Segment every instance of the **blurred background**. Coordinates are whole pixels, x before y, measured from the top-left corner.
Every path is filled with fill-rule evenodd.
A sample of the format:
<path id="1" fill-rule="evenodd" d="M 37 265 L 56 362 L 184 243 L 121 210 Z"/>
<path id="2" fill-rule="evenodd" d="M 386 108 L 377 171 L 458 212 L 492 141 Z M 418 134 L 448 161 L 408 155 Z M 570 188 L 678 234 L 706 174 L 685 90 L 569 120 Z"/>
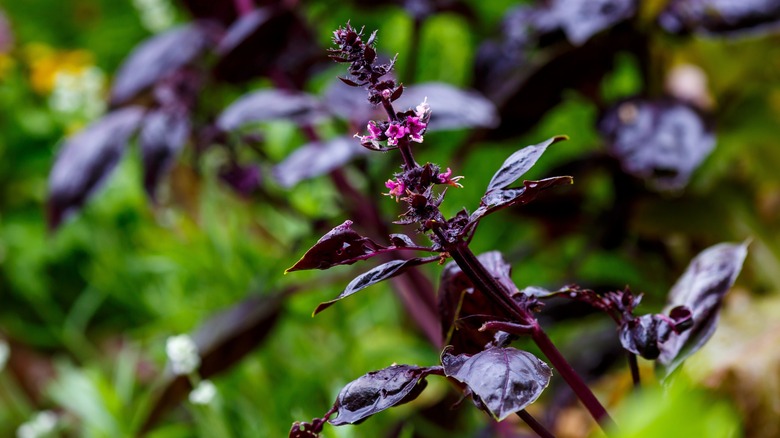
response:
<path id="1" fill-rule="evenodd" d="M 745 267 L 725 301 L 717 333 L 668 386 L 661 387 L 650 362 L 641 362 L 645 388 L 635 392 L 611 322 L 577 305 L 553 302 L 542 314 L 544 325 L 622 426 L 617 436 L 727 436 L 772 437 L 780 435 L 780 166 L 777 135 L 780 118 L 780 6 L 777 1 L 675 0 L 552 0 L 545 2 L 446 0 L 331 1 L 79 0 L 0 1 L 0 436 L 285 437 L 292 423 L 324 415 L 346 382 L 393 363 L 438 364 L 441 343 L 434 294 L 442 267 L 426 265 L 407 281 L 379 284 L 311 318 L 317 304 L 337 296 L 347 282 L 374 262 L 326 271 L 283 273 L 326 231 L 350 218 L 360 232 L 385 243 L 387 234 L 413 231 L 393 224 L 399 205 L 380 194 L 400 162 L 394 154 L 367 154 L 350 135 L 363 131 L 372 111 L 362 91 L 339 83 L 347 68 L 326 58 L 332 31 L 346 23 L 378 32 L 379 57 L 397 56 L 395 76 L 408 87 L 402 106 L 414 107 L 427 95 L 434 117 L 416 160 L 435 162 L 465 176 L 463 189 L 449 191 L 443 211 L 475 210 L 492 174 L 513 151 L 563 133 L 571 140 L 553 146 L 526 178 L 572 174 L 575 184 L 485 219 L 471 246 L 475 253 L 499 249 L 512 265 L 516 284 L 556 288 L 573 282 L 602 292 L 626 287 L 646 294 L 639 313 L 659 312 L 671 287 L 697 252 L 719 242 L 751 241 Z M 442 379 L 432 378 L 420 399 L 374 416 L 359 426 L 325 427 L 325 437 L 533 436 L 512 418 L 498 425 L 465 401 Z M 529 410 L 563 438 L 596 435 L 598 430 L 556 377 L 548 391 Z M 190 381 L 172 373 L 166 353 L 166 339 L 188 332 L 201 352 L 200 376 L 216 385 L 213 398 L 188 400 Z"/>

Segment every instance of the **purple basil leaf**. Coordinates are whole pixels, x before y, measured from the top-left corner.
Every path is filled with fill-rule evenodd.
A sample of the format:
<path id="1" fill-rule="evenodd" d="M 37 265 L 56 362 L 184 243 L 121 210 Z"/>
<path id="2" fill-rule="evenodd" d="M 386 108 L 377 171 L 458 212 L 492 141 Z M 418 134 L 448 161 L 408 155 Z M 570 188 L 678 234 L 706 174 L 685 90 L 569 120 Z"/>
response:
<path id="1" fill-rule="evenodd" d="M 229 24 L 237 18 L 238 14 L 233 2 L 208 0 L 181 0 L 185 7 L 191 14 L 194 18 L 205 20 L 215 20 L 224 25 Z"/>
<path id="2" fill-rule="evenodd" d="M 392 234 L 389 236 L 392 245 L 399 248 L 408 247 L 415 247 L 419 246 L 407 235 L 403 234 Z"/>
<path id="3" fill-rule="evenodd" d="M 273 168 L 273 174 L 280 185 L 286 188 L 292 187 L 301 181 L 309 179 L 323 175 L 342 166 L 357 156 L 366 154 L 368 150 L 360 146 L 354 138 L 345 136 L 334 138 L 323 143 L 317 142 L 307 144 L 297 149 Z"/>
<path id="4" fill-rule="evenodd" d="M 360 87 L 353 87 L 348 85 L 341 80 L 334 80 L 328 86 L 324 93 L 323 102 L 331 113 L 341 118 L 352 121 L 363 128 L 369 120 L 378 119 L 383 117 L 383 111 L 381 107 L 374 107 L 366 100 L 366 92 Z M 420 102 L 413 104 L 416 106 Z"/>
<path id="5" fill-rule="evenodd" d="M 621 344 L 625 349 L 646 359 L 651 360 L 657 359 L 660 354 L 661 346 L 668 340 L 674 329 L 668 318 L 665 318 L 661 315 L 644 315 L 627 321 L 619 328 L 619 336 Z"/>
<path id="6" fill-rule="evenodd" d="M 219 117 L 216 125 L 224 131 L 233 131 L 248 123 L 283 119 L 305 124 L 313 122 L 324 114 L 318 99 L 311 95 L 304 93 L 279 90 L 261 90 L 243 96 L 226 108 Z"/>
<path id="7" fill-rule="evenodd" d="M 455 262 L 448 262 L 442 272 L 438 295 L 438 305 L 443 335 L 446 343 L 452 346 L 455 353 L 476 353 L 482 351 L 487 344 L 495 340 L 495 335 L 490 332 L 477 330 L 483 321 L 467 322 L 469 317 L 476 315 L 494 315 L 498 320 L 502 317 L 508 317 L 503 309 L 478 290 Z M 513 292 L 517 290 L 511 278 L 511 266 L 505 262 L 500 252 L 496 251 L 479 254 L 478 259 L 487 268 L 491 275 Z"/>
<path id="8" fill-rule="evenodd" d="M 219 312 L 201 325 L 193 337 L 201 359 L 201 364 L 198 370 L 200 376 L 206 379 L 223 372 L 238 363 L 245 357 L 260 346 L 270 332 L 274 328 L 284 302 L 285 293 L 269 295 L 252 296 L 223 311 Z M 142 433 L 151 430 L 156 423 L 163 418 L 164 414 L 184 399 L 192 388 L 189 377 L 168 375 L 164 385 L 143 423 Z"/>
<path id="9" fill-rule="evenodd" d="M 624 171 L 634 176 L 648 180 L 654 187 L 664 190 L 684 188 L 694 171 L 711 152 L 715 145 L 715 138 L 710 128 L 700 114 L 691 107 L 681 101 L 669 100 L 647 100 L 635 98 L 621 102 L 606 112 L 598 125 L 606 140 L 609 152 L 619 160 Z"/>
<path id="10" fill-rule="evenodd" d="M 313 313 L 315 315 L 341 300 L 372 285 L 399 275 L 413 267 L 441 260 L 438 256 L 424 258 L 415 258 L 404 260 L 394 260 L 378 266 L 360 275 L 351 281 L 340 295 L 332 300 L 319 304 Z"/>
<path id="11" fill-rule="evenodd" d="M 446 349 L 441 357 L 445 375 L 465 384 L 496 420 L 501 421 L 514 413 L 523 409 L 535 401 L 549 384 L 552 372 L 545 363 L 530 353 L 512 348 L 491 348 L 471 356 L 465 354 L 451 355 Z"/>
<path id="12" fill-rule="evenodd" d="M 286 79 L 299 82 L 294 76 L 309 69 L 305 62 L 310 56 L 311 49 L 315 44 L 310 40 L 301 20 L 288 8 L 275 4 L 256 9 L 235 21 L 226 32 L 217 49 L 219 60 L 215 67 L 215 74 L 220 79 L 233 82 L 242 82 L 253 79 L 259 75 L 265 75 L 272 71 L 281 72 L 289 75 Z M 301 61 L 300 56 L 307 59 Z"/>
<path id="13" fill-rule="evenodd" d="M 480 207 L 470 215 L 469 222 L 476 225 L 476 222 L 486 215 L 507 207 L 526 204 L 532 201 L 544 190 L 554 187 L 564 185 L 572 185 L 573 179 L 568 176 L 559 176 L 536 181 L 524 181 L 524 187 L 518 188 L 503 189 L 490 191 L 481 199 Z"/>
<path id="14" fill-rule="evenodd" d="M 47 203 L 48 223 L 52 229 L 57 227 L 64 218 L 83 205 L 86 201 L 106 180 L 118 163 L 130 138 L 136 131 L 145 111 L 139 107 L 129 107 L 115 111 L 92 123 L 83 131 L 65 141 L 57 157 L 49 176 L 49 190 Z"/>
<path id="15" fill-rule="evenodd" d="M 422 102 L 426 97 L 432 110 L 428 130 L 433 131 L 466 128 L 487 128 L 497 126 L 499 119 L 496 107 L 492 102 L 477 92 L 461 90 L 449 84 L 432 82 L 407 87 L 403 89 L 403 95 L 399 97 L 394 106 L 399 109 L 414 108 Z"/>
<path id="16" fill-rule="evenodd" d="M 386 248 L 363 236 L 351 229 L 353 223 L 350 219 L 323 235 L 313 247 L 309 249 L 299 261 L 285 271 L 285 273 L 301 270 L 316 269 L 324 270 L 334 266 L 354 263 L 359 260 L 370 258 L 378 251 Z"/>
<path id="17" fill-rule="evenodd" d="M 582 45 L 592 36 L 600 32 L 634 16 L 637 10 L 637 0 L 553 0 L 550 10 L 545 11 L 553 17 L 538 18 L 539 21 L 552 21 L 557 22 L 569 41 L 575 45 Z"/>
<path id="18" fill-rule="evenodd" d="M 755 35 L 771 31 L 776 31 L 780 26 L 780 2 L 772 0 L 673 0 L 668 3 L 658 19 L 662 27 L 671 33 L 681 33 L 694 32 L 715 35 Z"/>
<path id="19" fill-rule="evenodd" d="M 262 184 L 262 177 L 260 168 L 255 165 L 246 165 L 242 166 L 237 163 L 231 163 L 219 170 L 219 179 L 229 186 L 239 195 L 245 197 L 249 197 L 259 189 Z"/>
<path id="20" fill-rule="evenodd" d="M 189 116 L 186 111 L 173 109 L 169 110 L 159 109 L 145 116 L 139 139 L 144 169 L 144 186 L 149 197 L 154 199 L 155 190 L 160 181 L 171 168 L 188 138 L 190 131 L 190 125 Z"/>
<path id="21" fill-rule="evenodd" d="M 393 365 L 389 367 L 368 373 L 346 385 L 340 392 L 337 398 L 336 404 L 338 416 L 327 421 L 336 426 L 358 423 L 370 416 L 389 408 L 413 400 L 425 386 L 425 377 L 433 372 L 438 371 L 439 367 L 421 367 L 409 365 Z"/>
<path id="22" fill-rule="evenodd" d="M 536 145 L 531 145 L 519 150 L 508 157 L 499 169 L 493 176 L 486 191 L 486 194 L 497 189 L 504 189 L 513 183 L 534 166 L 537 161 L 549 146 L 560 141 L 568 139 L 566 136 L 556 136 Z"/>
<path id="23" fill-rule="evenodd" d="M 665 366 L 668 374 L 676 368 L 689 356 L 700 349 L 714 333 L 718 321 L 723 298 L 733 284 L 741 270 L 747 251 L 747 242 L 740 244 L 721 243 L 704 250 L 691 261 L 684 273 L 670 291 L 667 308 L 685 306 L 692 312 L 693 326 L 688 330 L 680 334 L 672 334 L 662 348 L 659 362 Z M 680 315 L 678 311 L 670 314 L 676 317 Z"/>
<path id="24" fill-rule="evenodd" d="M 112 107 L 125 104 L 158 81 L 196 59 L 204 49 L 208 41 L 204 28 L 194 24 L 190 24 L 173 29 L 149 38 L 137 46 L 124 61 L 117 73 L 112 86 L 110 99 Z"/>

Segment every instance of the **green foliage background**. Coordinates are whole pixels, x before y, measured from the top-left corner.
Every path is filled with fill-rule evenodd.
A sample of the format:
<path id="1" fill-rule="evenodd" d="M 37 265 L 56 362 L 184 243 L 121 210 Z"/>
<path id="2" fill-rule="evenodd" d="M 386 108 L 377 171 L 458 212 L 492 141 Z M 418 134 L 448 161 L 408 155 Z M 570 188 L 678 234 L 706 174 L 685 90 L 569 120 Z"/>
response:
<path id="1" fill-rule="evenodd" d="M 53 409 L 63 415 L 63 435 L 97 437 L 132 436 L 163 378 L 166 337 L 194 330 L 213 314 L 250 296 L 268 294 L 302 281 L 305 290 L 292 296 L 270 338 L 237 366 L 214 379 L 219 391 L 218 402 L 205 408 L 185 403 L 171 411 L 149 437 L 283 436 L 292 422 L 323 415 L 343 385 L 366 372 L 396 363 L 434 364 L 439 354 L 418 333 L 387 286 L 376 286 L 312 319 L 310 313 L 319 302 L 332 298 L 361 266 L 322 272 L 281 275 L 317 237 L 316 221 L 336 224 L 345 220 L 336 190 L 325 177 L 301 184 L 285 195 L 291 203 L 286 209 L 238 198 L 214 178 L 220 157 L 207 157 L 201 174 L 175 173 L 173 179 L 188 188 L 184 197 L 151 208 L 142 189 L 140 161 L 134 145 L 106 186 L 76 218 L 54 233 L 47 232 L 43 213 L 47 176 L 62 138 L 87 123 L 88 117 L 54 111 L 48 103 L 49 90 L 35 90 L 30 48 L 41 45 L 54 54 L 80 50 L 109 77 L 132 47 L 148 35 L 131 2 L 104 0 L 32 0 L 2 3 L 17 39 L 13 51 L 0 55 L 0 334 L 10 342 L 12 366 L 0 371 L 0 436 L 9 436 L 38 409 Z M 751 318 L 750 305 L 758 298 L 775 303 L 780 284 L 780 154 L 777 141 L 780 107 L 780 38 L 774 36 L 735 40 L 657 38 L 654 55 L 666 65 L 682 62 L 698 64 L 709 76 L 711 94 L 720 114 L 717 146 L 683 194 L 667 194 L 643 203 L 631 224 L 634 237 L 656 239 L 671 248 L 676 264 L 639 256 L 631 245 L 608 251 L 589 247 L 585 232 L 549 241 L 540 224 L 504 214 L 486 220 L 473 244 L 475 252 L 502 248 L 513 263 L 516 283 L 557 286 L 569 281 L 622 284 L 648 293 L 646 311 L 661 308 L 664 295 L 701 244 L 752 238 L 750 256 L 736 289 L 747 309 L 740 318 Z M 616 395 L 626 375 L 617 370 L 598 385 L 599 394 L 619 406 L 620 436 L 690 436 L 712 429 L 706 436 L 762 435 L 744 424 L 761 420 L 763 405 L 747 409 L 741 398 L 777 388 L 778 382 L 764 385 L 760 376 L 734 388 L 713 376 L 730 371 L 740 377 L 742 368 L 717 368 L 717 353 L 713 362 L 686 367 L 686 377 L 665 392 L 654 387 L 621 403 Z M 594 126 L 597 108 L 574 91 L 525 137 L 501 144 L 480 144 L 456 171 L 466 177 L 464 190 L 450 192 L 444 210 L 452 214 L 464 206 L 474 208 L 492 172 L 511 151 L 558 134 L 568 134 L 572 140 L 554 147 L 529 177 L 539 176 L 561 162 L 603 147 Z M 472 2 L 480 15 L 477 27 L 450 13 L 435 17 L 423 26 L 417 70 L 407 83 L 435 80 L 465 86 L 470 82 L 477 43 L 491 34 L 510 1 Z M 456 431 L 444 431 L 414 413 L 453 394 L 447 383 L 431 379 L 429 389 L 415 403 L 384 412 L 357 427 L 325 428 L 326 437 L 381 436 L 400 423 L 399 436 L 474 436 L 488 424 L 487 417 L 466 403 L 457 412 Z M 412 20 L 397 7 L 366 11 L 325 0 L 308 2 L 303 9 L 326 47 L 331 30 L 347 21 L 379 30 L 381 52 L 400 53 L 398 71 L 406 72 Z M 642 85 L 635 58 L 625 53 L 603 87 L 604 99 L 613 100 L 634 93 Z M 376 189 L 396 165 L 388 154 L 368 164 L 372 182 L 354 178 L 391 218 L 396 207 Z M 269 156 L 278 160 L 304 142 L 291 124 L 264 126 Z M 446 163 L 466 132 L 429 134 L 418 159 Z M 590 210 L 610 205 L 615 189 L 598 175 L 583 181 Z M 215 90 L 214 105 L 224 106 L 246 88 Z M 557 339 L 571 339 L 581 325 L 567 324 L 552 331 Z M 339 69 L 323 72 L 310 86 L 318 93 Z M 739 321 L 732 323 L 736 341 L 716 344 L 726 352 L 740 343 Z M 756 334 L 776 340 L 780 327 L 770 322 Z M 778 372 L 777 354 L 762 361 L 767 373 Z M 17 369 L 27 369 L 29 380 L 20 379 Z M 440 267 L 425 269 L 435 279 Z M 187 20 L 184 12 L 176 12 L 179 23 Z M 777 313 L 761 317 L 775 322 Z"/>

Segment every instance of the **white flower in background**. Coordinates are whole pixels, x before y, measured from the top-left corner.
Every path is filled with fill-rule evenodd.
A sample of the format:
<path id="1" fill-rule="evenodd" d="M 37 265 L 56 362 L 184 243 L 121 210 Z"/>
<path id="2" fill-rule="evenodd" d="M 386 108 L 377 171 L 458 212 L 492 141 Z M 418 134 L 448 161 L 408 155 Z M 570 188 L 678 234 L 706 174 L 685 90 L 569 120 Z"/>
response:
<path id="1" fill-rule="evenodd" d="M 4 369 L 7 362 L 10 356 L 10 348 L 8 344 L 5 340 L 0 339 L 0 373 Z"/>
<path id="2" fill-rule="evenodd" d="M 158 33 L 171 27 L 174 23 L 175 18 L 174 11 L 169 0 L 133 0 L 133 4 L 137 10 L 142 24 L 146 29 L 153 33 Z"/>
<path id="3" fill-rule="evenodd" d="M 207 405 L 211 403 L 214 399 L 216 395 L 216 387 L 210 380 L 204 380 L 199 383 L 197 387 L 192 390 L 189 395 L 189 401 L 194 404 L 201 405 Z"/>
<path id="4" fill-rule="evenodd" d="M 38 413 L 29 421 L 20 425 L 16 432 L 17 438 L 41 438 L 49 436 L 54 432 L 58 422 L 58 418 L 56 413 L 47 410 Z"/>
<path id="5" fill-rule="evenodd" d="M 191 337 L 185 334 L 180 335 L 167 338 L 166 351 L 173 373 L 177 375 L 184 375 L 189 374 L 196 370 L 200 364 L 200 358 L 197 347 Z"/>
<path id="6" fill-rule="evenodd" d="M 105 85 L 105 76 L 101 69 L 95 66 L 90 66 L 76 71 L 64 69 L 57 72 L 54 79 L 54 86 L 49 97 L 49 105 L 55 111 L 68 114 L 82 114 L 89 119 L 95 118 L 105 110 L 105 104 L 103 98 L 103 92 Z"/>

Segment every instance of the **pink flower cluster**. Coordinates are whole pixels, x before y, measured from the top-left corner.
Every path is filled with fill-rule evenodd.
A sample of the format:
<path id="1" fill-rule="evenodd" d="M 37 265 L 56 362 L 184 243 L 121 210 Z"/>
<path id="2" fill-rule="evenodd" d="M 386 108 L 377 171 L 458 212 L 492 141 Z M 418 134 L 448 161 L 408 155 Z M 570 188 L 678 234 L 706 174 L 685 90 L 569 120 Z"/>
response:
<path id="1" fill-rule="evenodd" d="M 394 181 L 391 179 L 385 183 L 386 188 L 390 189 L 389 193 L 386 193 L 387 196 L 395 197 L 397 203 L 401 195 L 402 196 L 405 192 L 405 185 L 403 181 L 399 179 L 397 179 Z"/>

